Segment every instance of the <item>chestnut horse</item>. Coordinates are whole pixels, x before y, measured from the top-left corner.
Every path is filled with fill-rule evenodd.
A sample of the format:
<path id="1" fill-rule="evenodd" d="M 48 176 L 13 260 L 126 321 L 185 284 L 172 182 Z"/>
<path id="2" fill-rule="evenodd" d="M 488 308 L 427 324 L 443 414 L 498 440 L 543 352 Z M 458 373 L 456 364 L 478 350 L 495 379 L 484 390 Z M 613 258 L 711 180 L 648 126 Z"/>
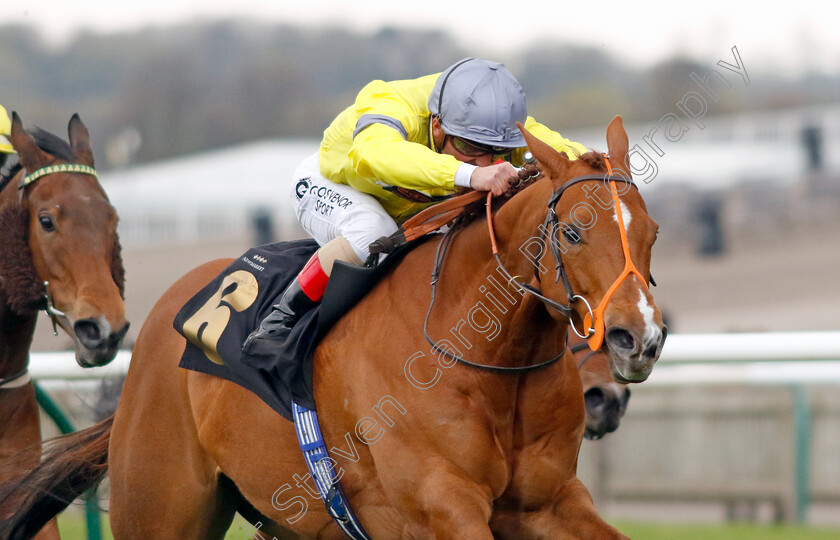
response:
<path id="1" fill-rule="evenodd" d="M 77 362 L 83 366 L 102 365 L 114 358 L 119 343 L 127 328 L 123 298 L 123 270 L 116 230 L 117 215 L 95 176 L 88 130 L 76 114 L 69 122 L 69 145 L 58 137 L 42 130 L 26 133 L 17 114 L 13 114 L 11 142 L 18 154 L 19 161 L 11 177 L 0 179 L 0 457 L 6 458 L 28 450 L 21 466 L 31 468 L 38 464 L 40 436 L 38 406 L 28 372 L 28 354 L 34 333 L 38 310 L 49 309 L 54 322 L 74 340 Z M 53 528 L 39 538 L 58 538 L 57 530 Z M 81 172 L 66 171 L 68 163 Z M 9 480 L 0 470 L 0 481 Z"/>
<path id="2" fill-rule="evenodd" d="M 609 359 L 608 355 L 600 350 L 592 351 L 584 339 L 575 336 L 570 339 L 570 348 L 575 357 L 580 375 L 583 388 L 585 407 L 585 438 L 592 440 L 597 440 L 617 429 L 621 419 L 626 411 L 631 392 L 627 385 L 615 382 L 610 372 Z"/>
<path id="3" fill-rule="evenodd" d="M 594 331 L 594 349 L 603 341 L 614 377 L 624 382 L 646 380 L 659 354 L 666 333 L 648 288 L 650 253 L 657 229 L 635 187 L 624 181 L 606 182 L 607 161 L 594 151 L 571 160 L 524 132 L 544 176 L 506 202 L 494 214 L 492 230 L 481 219 L 460 228 L 447 251 L 427 329 L 439 348 L 460 359 L 454 361 L 426 343 L 423 330 L 431 292 L 429 277 L 436 255 L 435 242 L 425 242 L 406 255 L 326 336 L 315 353 L 314 387 L 323 433 L 349 502 L 371 539 L 626 538 L 596 513 L 591 497 L 576 476 L 577 455 L 584 429 L 583 393 L 574 358 L 565 345 L 569 324 Z M 115 538 L 222 538 L 236 510 L 277 538 L 343 538 L 343 533 L 311 493 L 312 487 L 293 427 L 253 394 L 228 380 L 177 368 L 186 340 L 172 328 L 173 318 L 184 303 L 228 265 L 223 259 L 200 266 L 175 283 L 154 306 L 139 335 L 116 416 L 56 443 L 72 453 L 57 453 L 24 480 L 8 500 L 22 510 L 9 530 L 40 524 L 52 514 L 38 511 L 51 491 L 92 485 L 108 472 L 110 479 L 110 519 Z M 612 164 L 626 163 L 628 138 L 618 116 L 606 131 Z M 493 367 L 522 368 L 556 357 L 560 359 L 535 371 L 501 373 L 466 365 L 464 360 Z M 219 314 L 241 307 L 236 289 L 226 290 Z M 555 273 L 546 269 L 550 261 L 564 271 Z M 586 203 L 593 192 L 603 204 Z M 507 277 L 496 288 L 502 266 Z M 589 213 L 578 217 L 584 203 Z"/>

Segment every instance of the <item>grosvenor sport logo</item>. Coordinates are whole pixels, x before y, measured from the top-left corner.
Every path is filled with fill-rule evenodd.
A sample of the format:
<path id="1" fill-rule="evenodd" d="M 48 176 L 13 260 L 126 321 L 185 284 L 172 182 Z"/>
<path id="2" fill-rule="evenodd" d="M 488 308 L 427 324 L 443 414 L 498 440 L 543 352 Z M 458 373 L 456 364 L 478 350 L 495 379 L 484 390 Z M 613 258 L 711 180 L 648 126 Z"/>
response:
<path id="1" fill-rule="evenodd" d="M 308 190 L 309 186 L 309 182 L 310 178 L 308 176 L 307 178 L 303 178 L 299 180 L 295 187 L 295 194 L 298 199 L 302 199 Z"/>

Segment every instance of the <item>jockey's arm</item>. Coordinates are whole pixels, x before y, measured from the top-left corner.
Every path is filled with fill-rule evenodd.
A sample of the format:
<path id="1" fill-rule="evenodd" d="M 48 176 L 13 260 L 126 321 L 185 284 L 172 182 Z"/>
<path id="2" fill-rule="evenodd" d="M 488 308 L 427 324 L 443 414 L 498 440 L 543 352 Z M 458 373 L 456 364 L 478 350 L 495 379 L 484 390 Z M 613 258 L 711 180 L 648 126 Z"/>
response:
<path id="1" fill-rule="evenodd" d="M 385 124 L 377 123 L 368 126 L 356 135 L 349 154 L 353 167 L 360 176 L 379 179 L 389 184 L 416 190 L 441 189 L 452 192 L 455 188 L 455 174 L 462 163 L 452 156 L 435 152 L 424 145 L 406 140 L 399 131 Z"/>

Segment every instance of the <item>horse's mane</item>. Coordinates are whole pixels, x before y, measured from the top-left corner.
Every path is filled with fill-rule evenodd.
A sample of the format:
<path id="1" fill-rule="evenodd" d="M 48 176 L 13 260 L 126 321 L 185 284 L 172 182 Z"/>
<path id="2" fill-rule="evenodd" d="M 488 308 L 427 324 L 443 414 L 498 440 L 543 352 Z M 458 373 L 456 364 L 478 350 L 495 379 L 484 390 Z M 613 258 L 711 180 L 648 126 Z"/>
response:
<path id="1" fill-rule="evenodd" d="M 56 158 L 72 163 L 76 159 L 68 142 L 48 131 L 36 127 L 28 131 L 33 138 L 40 149 L 50 154 Z"/>
<path id="2" fill-rule="evenodd" d="M 42 305 L 45 290 L 35 268 L 29 243 L 29 212 L 25 207 L 15 204 L 9 204 L 0 210 L 0 270 L 0 283 L 6 295 L 6 300 L 13 310 L 22 315 L 28 315 L 36 312 Z"/>
<path id="3" fill-rule="evenodd" d="M 573 150 L 576 158 L 591 167 L 599 171 L 606 172 L 607 170 L 606 162 L 602 153 L 594 150 L 591 150 L 585 153 L 579 153 Z M 482 199 L 468 206 L 459 218 L 460 225 L 464 225 L 476 220 L 480 216 L 484 215 L 485 207 L 485 200 Z M 495 212 L 509 200 L 517 194 L 535 183 L 535 180 L 541 179 L 543 175 L 541 174 L 532 181 L 524 182 L 520 185 L 510 189 L 503 197 L 494 197 L 493 202 L 493 211 Z M 564 151 L 562 154 L 569 157 Z"/>
<path id="4" fill-rule="evenodd" d="M 597 170 L 606 172 L 607 170 L 606 162 L 602 153 L 592 150 L 591 150 L 583 154 L 578 155 L 577 157 L 591 167 L 597 169 Z"/>
<path id="5" fill-rule="evenodd" d="M 48 131 L 36 127 L 27 131 L 34 139 L 38 147 L 43 151 L 57 158 L 70 163 L 74 162 L 75 160 L 70 144 L 58 136 Z M 0 191 L 2 191 L 16 174 L 22 169 L 22 165 L 18 162 L 7 171 L 4 175 L 0 176 Z"/>

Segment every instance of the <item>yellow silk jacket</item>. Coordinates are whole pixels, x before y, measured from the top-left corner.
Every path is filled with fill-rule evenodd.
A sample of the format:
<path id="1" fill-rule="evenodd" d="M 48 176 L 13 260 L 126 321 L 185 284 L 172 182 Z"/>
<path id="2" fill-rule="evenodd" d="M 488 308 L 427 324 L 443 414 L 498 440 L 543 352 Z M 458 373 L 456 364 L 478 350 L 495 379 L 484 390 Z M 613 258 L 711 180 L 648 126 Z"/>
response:
<path id="1" fill-rule="evenodd" d="M 399 224 L 429 205 L 408 200 L 384 189 L 384 185 L 401 187 L 419 191 L 432 196 L 444 196 L 455 192 L 454 176 L 461 162 L 452 156 L 436 152 L 431 145 L 430 113 L 427 103 L 439 73 L 415 79 L 385 82 L 379 80 L 371 82 L 360 91 L 354 104 L 342 111 L 325 131 L 319 151 L 320 170 L 324 176 L 334 182 L 348 185 L 361 192 L 373 195 Z M 570 157 L 586 152 L 585 148 L 538 123 L 529 115 L 524 126 L 533 134 L 559 151 L 566 151 Z M 518 149 L 511 153 L 511 163 L 521 165 L 525 149 Z"/>

